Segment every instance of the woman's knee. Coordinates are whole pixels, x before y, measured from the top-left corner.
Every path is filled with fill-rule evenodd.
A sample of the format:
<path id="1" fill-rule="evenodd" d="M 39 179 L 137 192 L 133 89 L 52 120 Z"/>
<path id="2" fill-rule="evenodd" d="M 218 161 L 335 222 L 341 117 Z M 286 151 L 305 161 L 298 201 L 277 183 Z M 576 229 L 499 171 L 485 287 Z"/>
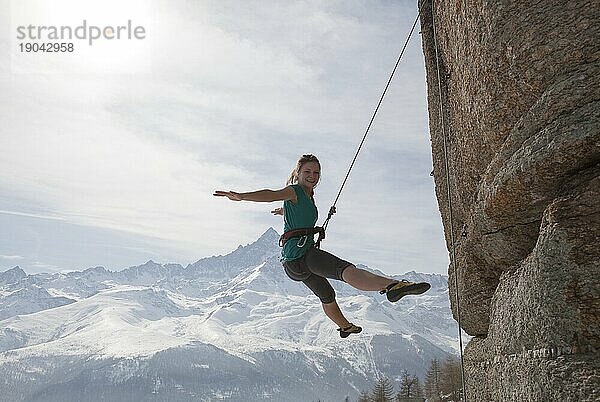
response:
<path id="1" fill-rule="evenodd" d="M 347 278 L 347 275 L 352 275 L 352 273 L 358 271 L 356 270 L 360 270 L 354 265 L 348 265 L 341 270 L 340 277 L 344 282 L 348 282 L 346 278 Z"/>
<path id="2" fill-rule="evenodd" d="M 318 296 L 322 304 L 329 304 L 333 303 L 336 299 L 336 295 L 334 290 L 332 288 L 331 290 Z"/>
<path id="3" fill-rule="evenodd" d="M 308 279 L 303 281 L 304 284 L 320 299 L 322 303 L 327 304 L 332 303 L 335 299 L 336 295 L 333 288 L 326 278 L 320 277 L 316 275 L 311 275 Z"/>

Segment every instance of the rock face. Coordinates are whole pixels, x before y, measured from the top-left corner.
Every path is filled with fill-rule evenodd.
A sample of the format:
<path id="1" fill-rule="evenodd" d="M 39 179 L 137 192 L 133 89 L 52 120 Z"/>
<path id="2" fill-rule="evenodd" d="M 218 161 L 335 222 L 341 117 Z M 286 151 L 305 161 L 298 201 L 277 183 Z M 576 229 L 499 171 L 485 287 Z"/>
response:
<path id="1" fill-rule="evenodd" d="M 430 127 L 437 197 L 452 261 L 449 271 L 453 312 L 456 318 L 459 306 L 462 329 L 474 337 L 464 350 L 468 400 L 600 401 L 600 7 L 596 1 L 568 0 L 531 1 L 521 0 L 446 0 L 442 1 L 420 0 L 423 47 L 426 62 Z M 454 289 L 455 279 L 458 286 L 458 301 Z"/>

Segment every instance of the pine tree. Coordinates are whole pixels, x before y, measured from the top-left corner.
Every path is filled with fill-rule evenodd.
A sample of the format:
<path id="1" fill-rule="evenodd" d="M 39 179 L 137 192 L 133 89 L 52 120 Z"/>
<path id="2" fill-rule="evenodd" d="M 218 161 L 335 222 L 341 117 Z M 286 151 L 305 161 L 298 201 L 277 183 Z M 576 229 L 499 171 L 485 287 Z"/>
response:
<path id="1" fill-rule="evenodd" d="M 422 398 L 424 397 L 423 390 L 421 383 L 418 377 L 414 377 L 413 392 L 413 398 Z"/>
<path id="2" fill-rule="evenodd" d="M 439 387 L 441 394 L 445 396 L 445 400 L 449 402 L 457 402 L 462 400 L 462 373 L 459 360 L 454 357 L 450 356 L 443 362 L 440 372 Z"/>
<path id="3" fill-rule="evenodd" d="M 372 392 L 370 401 L 375 402 L 392 402 L 394 393 L 393 386 L 392 382 L 386 377 L 381 377 L 376 384 Z"/>
<path id="4" fill-rule="evenodd" d="M 398 399 L 410 398 L 411 396 L 412 379 L 407 370 L 405 368 L 401 373 L 401 382 L 400 389 L 397 400 Z"/>
<path id="5" fill-rule="evenodd" d="M 410 374 L 407 370 L 403 370 L 401 374 L 401 381 L 400 390 L 396 398 L 396 400 L 400 402 L 407 401 L 412 401 L 416 398 L 422 398 L 422 392 L 420 384 L 418 377 Z"/>
<path id="6" fill-rule="evenodd" d="M 426 374 L 425 381 L 424 393 L 427 400 L 433 402 L 437 402 L 441 401 L 440 388 L 440 365 L 439 360 L 433 359 L 428 370 Z"/>

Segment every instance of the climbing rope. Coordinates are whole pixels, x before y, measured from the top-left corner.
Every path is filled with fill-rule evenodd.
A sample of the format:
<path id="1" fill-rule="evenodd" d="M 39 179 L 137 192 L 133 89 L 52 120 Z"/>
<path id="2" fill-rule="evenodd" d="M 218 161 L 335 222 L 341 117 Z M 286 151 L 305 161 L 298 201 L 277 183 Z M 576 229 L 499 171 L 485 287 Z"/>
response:
<path id="1" fill-rule="evenodd" d="M 451 263 L 454 273 L 454 288 L 455 292 L 459 342 L 460 354 L 463 400 L 467 401 L 464 365 L 462 332 L 458 283 L 458 273 L 456 265 L 456 250 L 454 236 L 453 215 L 452 200 L 450 188 L 450 181 L 449 166 L 444 115 L 442 87 L 440 69 L 439 56 L 437 42 L 435 19 L 435 0 L 432 0 L 432 30 L 436 64 L 439 99 L 439 104 L 440 126 L 442 131 L 444 164 L 449 215 L 450 235 L 451 250 L 452 254 Z"/>
<path id="2" fill-rule="evenodd" d="M 454 289 L 456 298 L 458 331 L 460 353 L 461 373 L 463 400 L 466 402 L 467 398 L 464 365 L 463 347 L 459 292 L 458 283 L 458 272 L 456 266 L 456 249 L 454 236 L 453 213 L 452 201 L 450 187 L 450 180 L 446 133 L 444 115 L 442 87 L 440 70 L 439 55 L 437 43 L 437 35 L 435 26 L 435 0 L 432 0 L 432 32 L 435 55 L 437 77 L 439 97 L 440 126 L 442 130 L 444 163 L 445 170 L 449 216 L 451 253 L 451 266 L 454 272 Z M 322 234 L 317 241 L 316 246 L 319 247 L 321 240 L 325 238 L 324 234 L 329 222 L 336 210 L 335 206 L 340 197 L 348 178 L 360 152 L 375 118 L 389 87 L 419 19 L 420 11 L 417 15 L 381 96 L 367 127 L 337 195 L 322 226 Z"/>
<path id="3" fill-rule="evenodd" d="M 327 217 L 322 225 L 323 231 L 326 229 L 331 218 L 336 211 L 335 205 L 339 199 L 348 178 L 360 152 L 375 118 L 385 96 L 396 71 L 416 26 L 419 19 L 419 15 L 417 15 L 394 67 L 391 73 L 377 105 L 374 111 L 360 143 L 352 161 L 336 197 L 332 206 L 331 206 Z M 319 247 L 321 241 L 324 237 L 319 237 L 316 245 Z"/>

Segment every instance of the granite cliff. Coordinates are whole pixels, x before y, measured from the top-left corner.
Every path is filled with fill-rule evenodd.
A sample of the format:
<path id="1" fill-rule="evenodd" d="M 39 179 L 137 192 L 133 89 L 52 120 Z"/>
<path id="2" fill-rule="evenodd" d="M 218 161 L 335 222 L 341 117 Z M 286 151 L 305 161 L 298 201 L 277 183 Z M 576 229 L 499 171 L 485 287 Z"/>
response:
<path id="1" fill-rule="evenodd" d="M 474 337 L 465 349 L 465 365 L 468 400 L 600 401 L 600 7 L 596 1 L 454 0 L 435 1 L 421 0 L 420 5 L 423 48 L 426 64 L 431 140 L 437 196 L 449 250 L 452 257 L 451 230 L 454 236 L 455 256 L 449 270 L 451 290 L 457 280 L 462 329 Z M 457 317 L 457 297 L 450 291 L 453 313 Z M 448 193 L 452 202 L 452 226 L 448 204 Z M 447 159 L 444 155 L 444 134 L 446 138 Z M 445 175 L 448 161 L 449 190 Z"/>

